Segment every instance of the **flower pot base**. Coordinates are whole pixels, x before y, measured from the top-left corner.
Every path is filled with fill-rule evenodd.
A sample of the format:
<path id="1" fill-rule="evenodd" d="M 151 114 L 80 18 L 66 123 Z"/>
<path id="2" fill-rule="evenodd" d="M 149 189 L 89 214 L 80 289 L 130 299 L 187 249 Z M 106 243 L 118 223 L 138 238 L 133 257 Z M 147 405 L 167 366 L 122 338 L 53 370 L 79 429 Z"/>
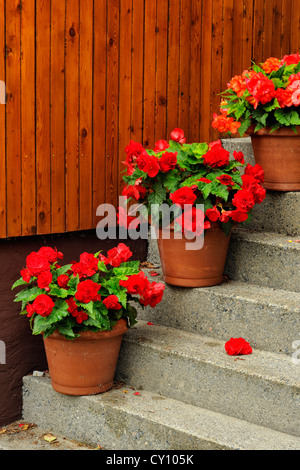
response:
<path id="1" fill-rule="evenodd" d="M 212 278 L 208 278 L 192 279 L 175 277 L 167 275 L 163 277 L 165 282 L 168 284 L 180 287 L 189 287 L 193 288 L 200 287 L 208 287 L 216 285 L 221 284 L 225 277 L 221 276 Z"/>
<path id="2" fill-rule="evenodd" d="M 51 381 L 52 388 L 56 391 L 65 395 L 77 396 L 81 396 L 92 395 L 103 393 L 111 389 L 113 385 L 113 382 L 97 386 L 81 387 L 74 387 L 66 386 L 55 383 Z"/>
<path id="3" fill-rule="evenodd" d="M 300 189 L 299 182 L 294 183 L 290 183 L 282 182 L 283 183 L 277 182 L 270 182 L 266 181 L 263 183 L 263 187 L 268 190 L 279 191 L 291 191 L 295 192 L 300 191 Z"/>

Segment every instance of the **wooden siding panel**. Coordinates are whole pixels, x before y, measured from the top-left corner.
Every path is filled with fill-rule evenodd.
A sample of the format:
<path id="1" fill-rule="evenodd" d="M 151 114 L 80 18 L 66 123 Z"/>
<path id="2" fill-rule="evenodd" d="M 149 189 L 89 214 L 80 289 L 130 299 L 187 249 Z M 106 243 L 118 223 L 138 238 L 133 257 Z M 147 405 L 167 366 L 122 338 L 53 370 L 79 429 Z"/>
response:
<path id="1" fill-rule="evenodd" d="M 6 125 L 5 120 L 5 114 L 6 106 L 4 103 L 0 104 L 0 238 L 6 238 L 6 217 L 7 213 L 6 206 L 6 161 L 5 128 Z M 0 80 L 5 83 L 5 15 L 5 5 L 3 1 L 0 7 Z"/>
<path id="2" fill-rule="evenodd" d="M 7 103 L 0 106 L 0 238 L 15 236 L 82 230 L 95 228 L 97 223 L 96 209 L 102 202 L 117 204 L 126 145 L 133 139 L 151 148 L 158 139 L 168 139 L 173 127 L 182 127 L 189 141 L 208 141 L 219 137 L 211 125 L 213 113 L 218 112 L 221 92 L 233 75 L 240 74 L 251 65 L 251 61 L 262 62 L 272 55 L 278 57 L 300 50 L 300 13 L 298 0 L 67 0 L 2 0 L 0 7 L 0 80 L 6 81 Z"/>
<path id="3" fill-rule="evenodd" d="M 6 178 L 7 204 L 6 208 L 7 214 L 7 236 L 18 236 L 22 235 L 22 214 L 21 183 L 21 118 L 20 73 L 20 3 L 16 0 L 6 0 L 6 89 L 7 93 L 6 112 L 6 149 L 7 153 L 6 162 Z"/>
<path id="4" fill-rule="evenodd" d="M 65 215 L 65 114 L 65 2 L 61 0 L 52 0 L 51 5 L 51 144 L 50 148 L 51 164 L 51 232 L 58 233 L 64 232 L 66 227 Z"/>

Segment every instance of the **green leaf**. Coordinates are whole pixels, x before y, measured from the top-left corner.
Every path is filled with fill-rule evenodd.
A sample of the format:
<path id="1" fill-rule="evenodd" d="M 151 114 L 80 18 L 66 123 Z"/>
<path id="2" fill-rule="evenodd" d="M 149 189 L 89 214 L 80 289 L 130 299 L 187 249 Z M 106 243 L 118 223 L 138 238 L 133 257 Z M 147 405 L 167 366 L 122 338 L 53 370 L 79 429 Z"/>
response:
<path id="1" fill-rule="evenodd" d="M 181 180 L 181 176 L 178 172 L 177 170 L 170 170 L 166 175 L 166 176 L 165 180 L 163 184 L 165 188 L 172 192 L 176 191 L 178 188 Z"/>
<path id="2" fill-rule="evenodd" d="M 127 289 L 119 285 L 120 279 L 116 277 L 110 278 L 112 279 L 102 281 L 102 288 L 105 288 L 109 294 L 113 294 L 117 296 L 120 302 L 124 308 L 126 308 L 127 302 Z"/>
<path id="3" fill-rule="evenodd" d="M 137 323 L 136 316 L 137 318 L 137 311 L 135 307 L 131 305 L 128 305 L 127 310 L 126 308 L 126 313 L 128 317 L 129 321 L 129 323 L 130 327 Z"/>
<path id="4" fill-rule="evenodd" d="M 69 294 L 69 292 L 68 290 L 63 288 L 59 288 L 58 286 L 50 284 L 50 288 L 49 295 L 55 296 L 61 298 L 67 298 Z"/>
<path id="5" fill-rule="evenodd" d="M 113 273 L 117 276 L 127 276 L 135 274 L 138 274 L 140 269 L 139 270 L 139 265 L 140 265 L 139 261 L 128 261 L 130 262 L 125 262 L 123 263 L 118 267 L 113 268 Z"/>
<path id="6" fill-rule="evenodd" d="M 251 123 L 251 118 L 249 117 L 242 122 L 240 127 L 239 127 L 238 131 L 241 137 L 243 137 L 243 136 L 249 127 L 250 127 Z"/>
<path id="7" fill-rule="evenodd" d="M 77 302 L 77 305 L 81 307 L 82 309 L 86 310 L 91 317 L 95 316 L 94 315 L 94 303 L 95 302 L 91 301 L 88 303 L 83 303 Z"/>
<path id="8" fill-rule="evenodd" d="M 148 199 L 149 204 L 156 204 L 160 205 L 165 201 L 166 197 L 166 190 L 165 190 L 160 182 L 156 182 L 152 187 L 153 192 L 149 194 Z"/>
<path id="9" fill-rule="evenodd" d="M 61 275 L 66 273 L 71 269 L 72 265 L 73 264 L 69 264 L 64 266 L 63 266 L 55 270 L 55 271 L 57 275 L 57 277 Z"/>
<path id="10" fill-rule="evenodd" d="M 291 117 L 290 118 L 290 113 L 285 113 L 283 109 L 276 109 L 274 113 L 274 115 L 278 122 L 284 126 L 289 126 Z"/>
<path id="11" fill-rule="evenodd" d="M 29 285 L 31 281 L 31 279 L 28 283 L 21 278 L 17 280 L 13 285 L 11 289 L 12 290 L 17 287 L 19 286 L 28 285 Z"/>
<path id="12" fill-rule="evenodd" d="M 211 193 L 221 198 L 226 201 L 228 200 L 229 194 L 228 189 L 227 191 L 227 186 L 220 184 L 216 182 L 213 182 L 212 185 L 211 189 Z"/>
<path id="13" fill-rule="evenodd" d="M 293 110 L 292 112 L 291 110 L 291 114 L 290 123 L 293 125 L 300 125 L 300 119 L 299 115 L 297 111 Z"/>
<path id="14" fill-rule="evenodd" d="M 21 301 L 27 303 L 33 301 L 39 295 L 44 293 L 45 292 L 41 289 L 37 287 L 33 287 L 31 288 L 25 289 L 17 293 L 15 298 L 14 301 L 15 302 L 19 302 Z"/>
<path id="15" fill-rule="evenodd" d="M 49 316 L 45 317 L 38 315 L 34 316 L 33 330 L 33 334 L 36 335 L 45 332 L 51 327 L 52 333 L 57 326 L 57 323 L 61 321 L 64 317 L 68 316 L 68 304 L 63 299 L 59 299 L 55 302 L 55 306 Z"/>

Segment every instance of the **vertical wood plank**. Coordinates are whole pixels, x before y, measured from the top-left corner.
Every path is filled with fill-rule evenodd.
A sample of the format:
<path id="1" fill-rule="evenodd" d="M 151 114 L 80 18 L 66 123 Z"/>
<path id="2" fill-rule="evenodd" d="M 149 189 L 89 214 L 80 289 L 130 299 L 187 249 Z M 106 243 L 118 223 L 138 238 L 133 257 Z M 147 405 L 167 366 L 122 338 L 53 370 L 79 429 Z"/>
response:
<path id="1" fill-rule="evenodd" d="M 156 16 L 156 2 L 152 0 L 145 0 L 145 32 L 144 61 L 144 86 L 143 129 L 143 143 L 145 147 L 153 148 L 155 141 L 155 73 L 156 69 L 155 56 L 155 46 Z"/>
<path id="2" fill-rule="evenodd" d="M 156 77 L 155 81 L 156 93 L 155 116 L 155 140 L 165 139 L 169 140 L 169 135 L 167 135 L 166 123 L 167 115 L 167 48 L 168 26 L 168 0 L 157 0 L 157 11 L 160 11 L 157 15 L 156 40 Z"/>
<path id="3" fill-rule="evenodd" d="M 252 65 L 252 40 L 253 18 L 253 4 L 254 0 L 244 0 L 243 21 L 243 40 L 242 44 L 243 52 L 242 71 L 251 67 Z"/>
<path id="4" fill-rule="evenodd" d="M 243 36 L 243 0 L 237 1 L 234 2 L 233 17 L 233 43 L 232 66 L 232 75 L 239 75 L 243 72 L 242 67 L 242 54 L 243 50 L 242 46 Z"/>
<path id="5" fill-rule="evenodd" d="M 292 0 L 291 11 L 291 27 L 290 31 L 291 35 L 290 51 L 291 53 L 295 53 L 300 51 L 300 14 L 299 1 L 295 0 Z"/>
<path id="6" fill-rule="evenodd" d="M 222 72 L 221 87 L 223 91 L 226 88 L 228 83 L 232 77 L 232 65 L 233 45 L 232 41 L 233 33 L 233 0 L 224 0 L 223 27 L 223 42 L 222 65 Z"/>
<path id="7" fill-rule="evenodd" d="M 80 229 L 89 229 L 92 225 L 92 103 L 93 97 L 92 93 L 93 47 L 93 0 L 81 0 L 80 5 L 80 116 L 79 121 L 80 143 L 79 153 L 80 169 L 80 186 L 79 190 L 80 204 Z"/>
<path id="8" fill-rule="evenodd" d="M 64 88 L 65 75 L 65 2 L 60 0 L 52 0 L 51 5 L 51 146 L 50 150 L 51 160 L 51 232 L 58 233 L 65 231 L 65 132 L 65 112 L 64 101 L 65 87 Z"/>
<path id="9" fill-rule="evenodd" d="M 143 28 L 144 30 L 144 0 L 133 0 L 132 36 L 132 94 L 131 129 L 131 139 L 142 143 L 143 137 L 143 67 L 144 57 L 143 53 L 144 41 Z"/>
<path id="10" fill-rule="evenodd" d="M 291 41 L 290 43 L 291 35 L 287 34 L 287 32 L 291 31 L 291 10 L 292 4 L 291 0 L 282 0 L 282 22 L 281 43 L 281 57 L 289 53 L 291 46 Z"/>
<path id="11" fill-rule="evenodd" d="M 6 105 L 0 103 L 0 238 L 6 238 L 6 213 L 7 215 L 6 206 L 6 160 L 5 137 L 5 115 Z M 5 3 L 3 2 L 0 6 L 0 79 L 5 83 L 6 78 L 5 77 Z"/>
<path id="12" fill-rule="evenodd" d="M 178 126 L 184 130 L 185 134 L 188 134 L 189 127 L 190 107 L 190 60 L 191 26 L 191 9 L 190 0 L 181 0 L 180 11 L 180 41 L 179 45 L 180 63 L 179 75 L 180 79 L 179 86 L 179 107 Z"/>
<path id="13" fill-rule="evenodd" d="M 179 38 L 180 1 L 181 0 L 177 0 L 169 3 L 169 15 L 168 38 L 168 69 L 167 92 L 167 133 L 170 134 L 174 128 L 178 127 L 179 92 Z"/>
<path id="14" fill-rule="evenodd" d="M 18 236 L 22 235 L 22 220 L 21 213 L 22 209 L 21 194 L 21 136 L 20 129 L 21 125 L 20 70 L 20 4 L 18 0 L 6 0 L 6 85 L 7 89 L 6 118 L 7 119 L 6 130 L 7 162 L 7 181 L 6 185 L 7 195 L 7 236 Z"/>
<path id="15" fill-rule="evenodd" d="M 263 43 L 264 21 L 264 0 L 254 0 L 253 26 L 252 38 L 253 48 L 252 46 L 253 52 L 253 59 L 255 63 L 263 62 Z"/>
<path id="16" fill-rule="evenodd" d="M 21 105 L 22 155 L 22 235 L 31 235 L 37 233 L 36 212 L 36 173 L 35 150 L 35 0 L 23 0 L 21 12 Z"/>
<path id="17" fill-rule="evenodd" d="M 132 37 L 132 0 L 121 0 L 120 5 L 120 75 L 120 81 L 119 86 L 120 90 L 119 99 L 119 158 L 120 162 L 119 185 L 122 185 L 122 177 L 126 169 L 122 162 L 126 159 L 125 149 L 130 140 L 131 110 L 131 82 L 132 78 L 131 59 Z"/>
<path id="18" fill-rule="evenodd" d="M 36 13 L 36 158 L 37 180 L 37 233 L 47 233 L 51 232 L 51 175 L 50 144 L 50 3 L 46 0 L 41 0 L 37 2 Z"/>
<path id="19" fill-rule="evenodd" d="M 264 41 L 263 56 L 263 60 L 265 60 L 269 58 L 272 54 L 272 48 L 273 20 L 273 12 L 274 0 L 265 0 L 264 26 Z"/>
<path id="20" fill-rule="evenodd" d="M 78 129 L 79 123 L 79 27 L 79 0 L 68 0 L 66 4 L 66 56 L 65 60 L 66 86 L 65 102 L 66 110 L 66 134 L 65 138 L 66 148 L 65 152 L 66 164 L 66 231 L 78 230 L 80 228 L 79 219 L 79 133 Z"/>
<path id="21" fill-rule="evenodd" d="M 96 210 L 99 205 L 105 202 L 105 193 L 106 175 L 105 171 L 106 151 L 106 130 L 105 126 L 106 122 L 106 52 L 107 48 L 106 13 L 107 12 L 106 1 L 94 1 L 94 58 L 93 81 L 93 212 L 94 228 L 97 223 Z"/>
<path id="22" fill-rule="evenodd" d="M 119 0 L 110 0 L 107 12 L 107 78 L 107 102 L 106 125 L 106 136 L 107 134 L 106 146 L 106 203 L 117 205 L 118 187 L 119 180 L 118 175 L 119 168 L 118 155 L 118 110 L 119 90 L 118 91 L 119 80 Z"/>
<path id="23" fill-rule="evenodd" d="M 213 0 L 212 42 L 212 65 L 213 79 L 211 83 L 211 94 L 212 110 L 218 110 L 220 103 L 220 97 L 219 95 L 222 90 L 221 87 L 221 80 L 222 76 L 221 72 L 222 62 L 222 40 L 223 18 L 223 10 L 222 6 L 223 2 L 222 0 Z M 214 130 L 211 125 L 210 130 L 210 140 L 214 140 L 219 138 L 219 133 Z"/>
<path id="24" fill-rule="evenodd" d="M 212 64 L 211 60 L 212 52 L 212 0 L 203 0 L 202 5 L 202 32 L 201 41 L 202 45 L 201 52 L 201 63 L 202 65 L 200 75 L 201 82 L 200 107 L 201 111 L 200 128 L 200 141 L 208 141 L 210 136 L 210 130 L 212 117 L 212 113 L 217 111 L 211 109 L 211 93 L 212 69 Z M 193 98 L 193 90 L 191 87 L 191 102 Z"/>
<path id="25" fill-rule="evenodd" d="M 274 0 L 273 11 L 273 23 L 272 38 L 271 55 L 275 57 L 281 57 L 282 30 L 282 12 L 283 0 Z"/>

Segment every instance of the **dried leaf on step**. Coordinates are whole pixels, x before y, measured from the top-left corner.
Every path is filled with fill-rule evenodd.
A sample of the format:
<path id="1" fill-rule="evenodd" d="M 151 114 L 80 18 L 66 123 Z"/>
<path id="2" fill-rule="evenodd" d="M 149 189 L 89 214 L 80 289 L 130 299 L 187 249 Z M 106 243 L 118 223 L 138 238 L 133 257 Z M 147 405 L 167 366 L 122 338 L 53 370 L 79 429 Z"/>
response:
<path id="1" fill-rule="evenodd" d="M 51 443 L 55 441 L 56 441 L 57 438 L 51 434 L 49 433 L 50 434 L 45 434 L 43 437 L 44 440 Z"/>

